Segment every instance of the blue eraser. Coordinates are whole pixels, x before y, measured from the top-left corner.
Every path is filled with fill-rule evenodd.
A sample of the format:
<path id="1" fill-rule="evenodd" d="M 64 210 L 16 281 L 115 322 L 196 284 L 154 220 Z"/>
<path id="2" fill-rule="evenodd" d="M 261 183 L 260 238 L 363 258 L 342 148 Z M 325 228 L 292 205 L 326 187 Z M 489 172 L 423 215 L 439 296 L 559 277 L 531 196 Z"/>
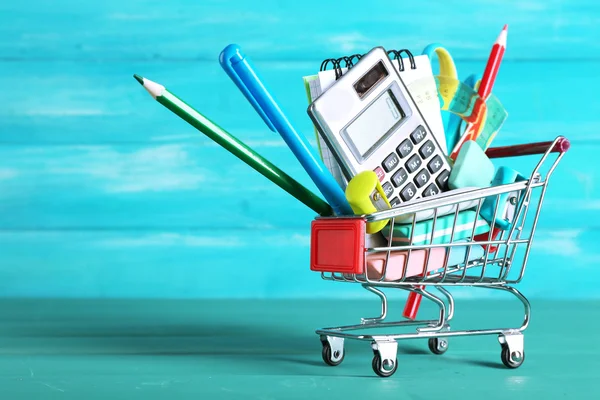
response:
<path id="1" fill-rule="evenodd" d="M 450 189 L 456 189 L 470 187 L 479 187 L 477 188 L 489 187 L 494 176 L 495 171 L 495 167 L 482 148 L 474 140 L 469 140 L 463 144 L 456 159 L 449 178 L 448 185 Z"/>
<path id="2" fill-rule="evenodd" d="M 517 207 L 520 204 L 523 192 L 520 193 L 518 192 L 503 193 L 496 196 L 491 196 L 486 198 L 481 207 L 480 216 L 491 224 L 494 218 L 494 226 L 500 229 L 505 230 L 509 229 L 514 221 Z M 527 180 L 527 178 L 512 168 L 501 166 L 496 173 L 491 184 L 493 186 L 498 186 Z"/>

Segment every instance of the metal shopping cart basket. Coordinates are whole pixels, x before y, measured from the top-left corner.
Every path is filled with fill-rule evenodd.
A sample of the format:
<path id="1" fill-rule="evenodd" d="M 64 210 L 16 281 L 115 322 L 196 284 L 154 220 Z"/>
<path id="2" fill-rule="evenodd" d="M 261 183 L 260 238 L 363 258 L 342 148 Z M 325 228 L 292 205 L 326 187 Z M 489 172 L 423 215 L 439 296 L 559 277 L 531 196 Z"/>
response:
<path id="1" fill-rule="evenodd" d="M 569 147 L 569 140 L 560 136 L 555 141 L 493 148 L 486 152 L 489 158 L 511 157 L 511 163 L 523 162 L 525 155 L 542 154 L 541 159 L 528 177 L 522 176 L 511 183 L 490 186 L 486 188 L 444 193 L 404 203 L 394 208 L 366 215 L 347 217 L 317 217 L 311 224 L 311 270 L 320 272 L 323 279 L 336 282 L 357 283 L 381 299 L 381 316 L 374 318 L 363 318 L 359 324 L 320 329 L 316 331 L 323 345 L 322 353 L 325 363 L 333 366 L 341 364 L 345 354 L 344 339 L 370 341 L 374 354 L 372 365 L 374 372 L 381 377 L 391 376 L 397 369 L 397 339 L 427 338 L 429 347 L 434 354 L 443 354 L 447 349 L 449 336 L 497 335 L 501 346 L 501 360 L 508 368 L 518 368 L 525 358 L 523 334 L 529 323 L 531 309 L 527 298 L 514 287 L 523 278 L 535 230 L 550 176 Z M 515 296 L 523 303 L 525 314 L 521 327 L 496 329 L 450 330 L 450 322 L 453 317 L 455 303 L 450 291 L 453 286 L 469 286 L 505 291 Z M 420 320 L 408 318 L 400 321 L 386 321 L 388 302 L 383 290 L 390 288 L 410 291 L 409 296 L 428 299 L 439 306 L 439 320 Z M 412 327 L 417 328 L 404 333 L 366 334 L 355 331 Z M 388 220 L 387 228 L 375 235 L 366 234 L 367 223 Z M 558 154 L 554 161 L 547 161 L 552 153 Z"/>

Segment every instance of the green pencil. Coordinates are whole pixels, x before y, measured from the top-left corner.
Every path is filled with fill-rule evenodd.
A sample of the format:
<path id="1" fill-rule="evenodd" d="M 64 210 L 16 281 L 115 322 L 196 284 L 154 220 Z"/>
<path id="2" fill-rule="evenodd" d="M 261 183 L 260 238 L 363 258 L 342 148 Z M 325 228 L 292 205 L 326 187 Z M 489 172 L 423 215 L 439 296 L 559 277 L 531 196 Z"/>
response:
<path id="1" fill-rule="evenodd" d="M 138 75 L 134 75 L 135 79 L 161 104 L 204 134 L 219 144 L 234 155 L 290 194 L 320 215 L 325 216 L 334 215 L 331 207 L 323 200 L 242 142 L 194 109 L 161 85 Z"/>

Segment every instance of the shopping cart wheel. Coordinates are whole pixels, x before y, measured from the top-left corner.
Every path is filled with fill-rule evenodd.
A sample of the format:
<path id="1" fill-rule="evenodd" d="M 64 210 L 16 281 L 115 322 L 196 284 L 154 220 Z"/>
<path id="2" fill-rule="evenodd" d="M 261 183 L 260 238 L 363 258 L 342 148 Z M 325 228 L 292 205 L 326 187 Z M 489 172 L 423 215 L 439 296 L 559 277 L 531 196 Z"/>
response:
<path id="1" fill-rule="evenodd" d="M 506 367 L 514 369 L 520 367 L 524 361 L 525 357 L 524 344 L 524 337 L 522 333 L 518 332 L 507 332 L 499 335 L 498 339 L 501 345 L 501 360 Z"/>
<path id="2" fill-rule="evenodd" d="M 514 351 L 511 358 L 511 353 L 509 347 L 503 344 L 501 354 L 501 359 L 503 363 L 506 367 L 514 369 L 520 367 L 524 361 L 525 357 L 525 353 L 523 349 L 523 351 Z"/>
<path id="3" fill-rule="evenodd" d="M 374 371 L 378 376 L 383 377 L 387 377 L 391 376 L 396 372 L 397 368 L 397 358 L 393 360 L 391 359 L 386 359 L 382 361 L 381 357 L 379 353 L 375 353 L 375 355 L 372 361 L 372 367 Z"/>
<path id="4" fill-rule="evenodd" d="M 372 368 L 377 375 L 381 377 L 388 377 L 394 374 L 397 368 L 397 342 L 394 340 L 387 339 L 380 341 L 374 340 L 371 345 L 374 353 L 374 357 L 372 361 Z"/>
<path id="5" fill-rule="evenodd" d="M 340 364 L 343 360 L 345 355 L 344 344 L 344 338 L 339 338 L 326 336 L 321 338 L 321 341 L 323 346 L 322 351 L 322 357 L 325 363 L 331 366 L 336 366 Z"/>
<path id="6" fill-rule="evenodd" d="M 448 347 L 448 340 L 443 338 L 430 338 L 428 341 L 428 346 L 430 350 L 433 354 L 439 355 L 443 354 L 447 351 Z"/>

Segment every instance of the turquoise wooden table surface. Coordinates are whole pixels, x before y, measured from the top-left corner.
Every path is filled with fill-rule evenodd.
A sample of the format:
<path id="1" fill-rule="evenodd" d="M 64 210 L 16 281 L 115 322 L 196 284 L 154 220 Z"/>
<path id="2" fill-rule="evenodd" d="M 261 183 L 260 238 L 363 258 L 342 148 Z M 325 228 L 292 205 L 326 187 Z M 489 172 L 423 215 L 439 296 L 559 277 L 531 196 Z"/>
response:
<path id="1" fill-rule="evenodd" d="M 347 341 L 345 360 L 337 367 L 326 366 L 321 359 L 321 344 L 313 330 L 321 327 L 354 322 L 378 312 L 378 302 L 347 300 L 319 301 L 151 300 L 2 300 L 0 306 L 0 382 L 3 399 L 161 399 L 165 398 L 190 399 L 353 399 L 357 398 L 448 399 L 571 399 L 598 398 L 597 371 L 600 344 L 590 333 L 597 327 L 599 303 L 595 301 L 534 301 L 532 322 L 525 334 L 526 360 L 519 369 L 506 369 L 500 361 L 500 347 L 495 336 L 451 338 L 448 351 L 442 356 L 431 355 L 424 340 L 399 342 L 398 370 L 392 377 L 384 379 L 375 376 L 370 365 L 373 354 L 368 343 Z M 494 327 L 519 323 L 523 310 L 517 302 L 478 301 L 457 301 L 456 327 Z M 423 305 L 423 316 L 432 315 L 433 309 Z"/>
<path id="2" fill-rule="evenodd" d="M 313 137 L 301 76 L 315 73 L 324 58 L 366 51 L 377 45 L 420 52 L 429 42 L 441 42 L 453 53 L 461 79 L 484 68 L 491 44 L 504 24 L 509 23 L 508 47 L 494 91 L 509 111 L 509 118 L 494 145 L 550 140 L 561 134 L 572 140 L 572 149 L 556 171 L 547 196 L 522 290 L 531 297 L 596 297 L 600 294 L 594 274 L 600 255 L 597 249 L 600 195 L 598 189 L 599 111 L 600 27 L 598 3 L 590 0 L 462 1 L 459 7 L 448 1 L 406 2 L 376 1 L 368 12 L 361 1 L 329 2 L 160 1 L 149 0 L 88 2 L 32 0 L 0 3 L 0 296 L 101 297 L 357 297 L 363 292 L 352 287 L 332 287 L 308 270 L 309 225 L 314 213 L 155 103 L 131 77 L 134 72 L 159 81 L 312 189 L 316 190 L 281 138 L 267 128 L 218 65 L 217 55 L 228 43 L 238 42 L 252 58 L 298 131 Z M 536 158 L 510 165 L 529 173 Z M 466 291 L 461 296 L 480 296 Z"/>

